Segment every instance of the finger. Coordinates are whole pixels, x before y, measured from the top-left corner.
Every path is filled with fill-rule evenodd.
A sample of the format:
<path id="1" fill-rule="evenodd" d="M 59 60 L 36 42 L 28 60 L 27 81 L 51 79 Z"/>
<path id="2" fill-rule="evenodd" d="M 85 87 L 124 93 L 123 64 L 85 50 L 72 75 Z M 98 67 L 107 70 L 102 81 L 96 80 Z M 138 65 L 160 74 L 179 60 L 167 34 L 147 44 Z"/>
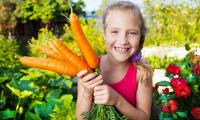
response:
<path id="1" fill-rule="evenodd" d="M 89 88 L 90 89 L 94 89 L 94 87 L 102 84 L 103 82 L 103 80 L 100 80 L 92 84 L 87 82 L 88 83 L 83 83 L 83 86 Z M 92 79 L 92 81 L 93 81 L 93 80 Z M 90 82 L 91 82 L 91 81 L 90 80 Z"/>
<path id="2" fill-rule="evenodd" d="M 94 84 L 99 81 L 102 80 L 102 77 L 100 76 L 97 77 L 89 81 L 84 81 L 88 86 Z"/>
<path id="3" fill-rule="evenodd" d="M 94 87 L 94 91 L 99 91 L 103 90 L 104 85 L 101 85 Z"/>
<path id="4" fill-rule="evenodd" d="M 92 88 L 93 88 L 102 84 L 103 82 L 103 80 L 101 76 L 99 76 L 90 82 L 92 83 L 87 87 Z"/>
<path id="5" fill-rule="evenodd" d="M 82 78 L 84 83 L 85 82 L 86 82 L 92 79 L 97 76 L 97 73 L 95 72 L 93 73 L 91 73 L 87 75 Z"/>
<path id="6" fill-rule="evenodd" d="M 82 78 L 85 74 L 86 76 L 87 70 L 81 70 L 81 71 L 77 73 L 77 77 L 80 78 Z"/>
<path id="7" fill-rule="evenodd" d="M 101 85 L 103 82 L 103 80 L 99 80 L 99 81 L 89 86 L 91 88 L 95 88 L 97 86 Z"/>
<path id="8" fill-rule="evenodd" d="M 98 96 L 94 96 L 94 100 L 101 100 L 105 99 L 105 96 L 104 95 L 100 95 Z"/>
<path id="9" fill-rule="evenodd" d="M 105 94 L 104 91 L 94 91 L 94 96 L 97 97 L 95 96 L 100 96 Z"/>

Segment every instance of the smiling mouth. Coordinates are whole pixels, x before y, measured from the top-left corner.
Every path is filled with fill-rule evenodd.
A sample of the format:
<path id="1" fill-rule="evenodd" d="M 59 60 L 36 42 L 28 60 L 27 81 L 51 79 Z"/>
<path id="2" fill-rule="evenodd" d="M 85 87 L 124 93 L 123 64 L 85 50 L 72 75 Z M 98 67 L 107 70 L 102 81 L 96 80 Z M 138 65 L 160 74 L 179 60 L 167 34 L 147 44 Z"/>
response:
<path id="1" fill-rule="evenodd" d="M 124 54 L 128 52 L 129 50 L 129 48 L 124 48 L 118 47 L 114 47 L 116 51 L 122 54 Z"/>

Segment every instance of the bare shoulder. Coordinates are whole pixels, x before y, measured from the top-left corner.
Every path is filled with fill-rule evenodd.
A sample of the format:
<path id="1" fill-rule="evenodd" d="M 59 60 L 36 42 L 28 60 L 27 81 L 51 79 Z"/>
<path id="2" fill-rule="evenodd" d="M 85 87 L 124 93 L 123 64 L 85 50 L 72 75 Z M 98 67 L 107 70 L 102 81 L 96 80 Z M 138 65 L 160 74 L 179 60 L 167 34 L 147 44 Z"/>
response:
<path id="1" fill-rule="evenodd" d="M 138 84 L 139 82 L 144 83 L 144 84 L 150 86 L 148 85 L 152 85 L 153 70 L 152 69 L 151 65 L 147 62 L 143 61 L 142 63 L 139 62 L 133 63 L 136 64 L 137 70 L 137 80 Z"/>

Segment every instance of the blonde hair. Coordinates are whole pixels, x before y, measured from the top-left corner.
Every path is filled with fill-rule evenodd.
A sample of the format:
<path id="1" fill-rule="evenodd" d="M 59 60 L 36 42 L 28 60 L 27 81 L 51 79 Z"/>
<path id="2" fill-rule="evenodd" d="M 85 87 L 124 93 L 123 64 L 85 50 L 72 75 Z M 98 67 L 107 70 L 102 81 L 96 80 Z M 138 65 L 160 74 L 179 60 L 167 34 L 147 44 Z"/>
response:
<path id="1" fill-rule="evenodd" d="M 109 13 L 109 11 L 114 10 L 130 10 L 132 11 L 134 15 L 138 16 L 139 19 L 141 23 L 140 29 L 141 37 L 139 46 L 141 50 L 143 47 L 143 45 L 145 40 L 146 30 L 147 30 L 146 27 L 144 20 L 144 19 L 140 10 L 138 6 L 131 2 L 127 1 L 120 1 L 112 3 L 105 7 L 104 12 L 103 10 L 102 22 L 104 31 L 106 28 L 106 18 Z"/>
<path id="2" fill-rule="evenodd" d="M 139 83 L 140 82 L 146 84 L 144 85 L 151 87 L 152 85 L 153 70 L 152 69 L 150 65 L 151 64 L 145 63 L 147 62 L 142 63 L 138 62 L 135 62 L 135 64 L 137 68 L 137 73 L 138 79 L 137 77 Z"/>

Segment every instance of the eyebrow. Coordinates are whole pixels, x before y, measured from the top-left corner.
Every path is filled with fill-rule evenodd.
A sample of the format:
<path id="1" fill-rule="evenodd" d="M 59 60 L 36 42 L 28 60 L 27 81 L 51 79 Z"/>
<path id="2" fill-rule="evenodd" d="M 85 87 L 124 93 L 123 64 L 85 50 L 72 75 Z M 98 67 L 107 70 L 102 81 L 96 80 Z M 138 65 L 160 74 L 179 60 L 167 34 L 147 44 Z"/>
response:
<path id="1" fill-rule="evenodd" d="M 140 31 L 140 29 L 128 29 L 128 31 Z"/>

